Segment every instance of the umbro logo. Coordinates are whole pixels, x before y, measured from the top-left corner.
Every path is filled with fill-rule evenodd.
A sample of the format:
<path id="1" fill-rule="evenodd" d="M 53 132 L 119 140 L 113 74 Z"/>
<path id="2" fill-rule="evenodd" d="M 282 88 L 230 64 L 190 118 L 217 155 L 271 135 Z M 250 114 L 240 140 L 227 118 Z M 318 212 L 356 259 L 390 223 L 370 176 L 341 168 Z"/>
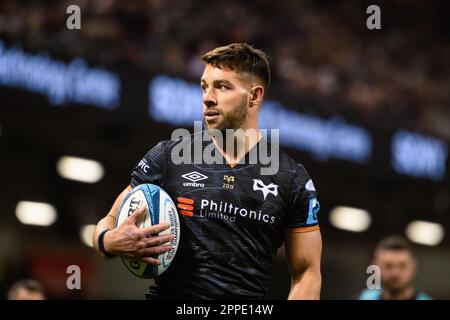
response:
<path id="1" fill-rule="evenodd" d="M 270 193 L 277 197 L 278 193 L 278 190 L 279 186 L 273 183 L 266 185 L 259 179 L 253 179 L 254 183 L 253 185 L 253 189 L 254 191 L 258 191 L 258 190 L 262 192 L 265 200 L 268 194 Z"/>
<path id="2" fill-rule="evenodd" d="M 182 177 L 188 180 L 193 182 L 197 182 L 208 178 L 208 177 L 196 171 L 192 172 L 182 175 Z"/>
<path id="3" fill-rule="evenodd" d="M 184 181 L 183 186 L 198 187 L 204 187 L 204 184 L 202 183 L 198 183 L 198 182 L 203 180 L 208 179 L 208 177 L 196 171 L 194 171 L 180 176 L 192 182 L 185 182 Z"/>

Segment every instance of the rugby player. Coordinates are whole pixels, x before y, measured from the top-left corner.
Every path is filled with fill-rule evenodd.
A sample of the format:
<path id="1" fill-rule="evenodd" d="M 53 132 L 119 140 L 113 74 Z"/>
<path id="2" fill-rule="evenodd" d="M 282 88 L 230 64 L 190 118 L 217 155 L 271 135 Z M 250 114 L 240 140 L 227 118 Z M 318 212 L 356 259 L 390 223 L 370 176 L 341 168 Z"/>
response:
<path id="1" fill-rule="evenodd" d="M 98 222 L 93 237 L 94 247 L 107 256 L 123 256 L 141 259 L 152 265 L 161 263 L 152 256 L 171 250 L 166 244 L 171 239 L 170 235 L 158 236 L 159 232 L 169 227 L 165 223 L 142 229 L 136 227 L 136 220 L 144 212 L 143 207 L 135 211 L 124 223 L 115 229 L 115 222 L 119 206 L 129 191 L 139 184 L 150 183 L 158 185 L 166 191 L 177 204 L 180 217 L 181 237 L 177 253 L 169 269 L 155 280 L 155 284 L 146 296 L 151 299 L 266 299 L 272 264 L 278 249 L 285 243 L 286 256 L 291 275 L 291 286 L 288 299 L 320 299 L 321 273 L 320 268 L 322 243 L 317 214 L 319 210 L 316 189 L 305 168 L 278 148 L 279 168 L 273 175 L 261 175 L 261 162 L 250 163 L 249 154 L 268 141 L 259 134 L 250 137 L 235 136 L 237 147 L 232 150 L 221 145 L 213 138 L 215 151 L 222 157 L 224 163 L 174 164 L 171 157 L 173 148 L 179 148 L 179 143 L 205 143 L 201 136 L 194 134 L 190 142 L 182 141 L 161 141 L 149 151 L 132 171 L 130 183 L 117 198 L 108 214 Z M 270 83 L 270 70 L 267 57 L 265 53 L 246 44 L 236 43 L 214 49 L 203 56 L 205 67 L 200 83 L 203 93 L 203 112 L 206 128 L 224 132 L 228 129 L 258 130 L 258 114 Z"/>
<path id="2" fill-rule="evenodd" d="M 424 293 L 417 291 L 414 284 L 414 280 L 417 269 L 417 262 L 413 252 L 407 240 L 402 237 L 396 236 L 389 236 L 380 241 L 375 250 L 373 263 L 379 266 L 380 272 L 382 289 L 367 289 L 362 292 L 359 297 L 360 300 L 429 300 L 432 298 Z"/>

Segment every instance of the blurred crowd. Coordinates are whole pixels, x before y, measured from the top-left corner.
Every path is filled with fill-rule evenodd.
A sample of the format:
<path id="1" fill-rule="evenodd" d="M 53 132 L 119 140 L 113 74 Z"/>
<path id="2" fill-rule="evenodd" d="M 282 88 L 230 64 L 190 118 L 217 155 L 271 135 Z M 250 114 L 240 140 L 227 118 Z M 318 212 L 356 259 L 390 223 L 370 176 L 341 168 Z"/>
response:
<path id="1" fill-rule="evenodd" d="M 201 54 L 218 45 L 239 41 L 250 43 L 268 52 L 273 70 L 273 89 L 276 95 L 289 97 L 301 110 L 325 115 L 342 114 L 372 127 L 393 128 L 401 126 L 450 139 L 450 21 L 447 17 L 450 7 L 448 1 L 411 1 L 391 0 L 381 4 L 381 30 L 367 30 L 366 25 L 368 3 L 361 1 L 251 0 L 247 1 L 149 0 L 120 1 L 116 0 L 67 0 L 61 1 L 39 0 L 28 1 L 2 0 L 0 4 L 0 38 L 12 41 L 18 40 L 29 50 L 47 49 L 53 53 L 72 56 L 83 56 L 98 64 L 110 66 L 132 63 L 145 70 L 156 70 L 177 74 L 197 80 L 202 71 Z M 79 4 L 82 14 L 80 31 L 68 31 L 66 27 L 66 8 L 72 4 Z"/>

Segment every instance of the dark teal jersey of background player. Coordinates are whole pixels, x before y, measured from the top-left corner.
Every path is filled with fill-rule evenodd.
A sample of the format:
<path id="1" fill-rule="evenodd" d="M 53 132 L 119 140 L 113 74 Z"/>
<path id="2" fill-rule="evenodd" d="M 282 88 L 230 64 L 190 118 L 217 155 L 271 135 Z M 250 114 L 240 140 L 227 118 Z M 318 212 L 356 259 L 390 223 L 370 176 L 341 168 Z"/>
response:
<path id="1" fill-rule="evenodd" d="M 191 156 L 194 151 L 194 139 L 203 140 L 200 133 L 192 136 L 192 140 L 163 141 L 150 150 L 133 170 L 131 180 L 131 187 L 146 183 L 157 184 L 169 194 L 178 207 L 181 229 L 179 246 L 175 257 L 170 267 L 155 280 L 156 285 L 150 287 L 150 293 L 145 296 L 150 299 L 262 299 L 266 297 L 272 263 L 278 249 L 283 243 L 286 231 L 293 232 L 307 232 L 319 229 L 317 216 L 319 209 L 316 189 L 304 167 L 279 150 L 279 171 L 273 175 L 261 175 L 261 163 L 250 164 L 250 153 L 239 163 L 232 168 L 223 158 L 223 164 L 175 164 L 171 160 L 172 149 L 180 143 L 187 143 L 191 147 Z M 257 152 L 261 146 L 260 141 L 250 152 Z M 201 141 L 204 148 L 212 142 Z M 267 150 L 272 150 L 268 141 Z"/>
<path id="2" fill-rule="evenodd" d="M 366 289 L 359 295 L 358 299 L 361 300 L 383 300 L 382 297 L 382 290 L 378 289 Z M 426 294 L 421 292 L 415 292 L 410 299 L 411 300 L 432 300 L 432 298 Z"/>

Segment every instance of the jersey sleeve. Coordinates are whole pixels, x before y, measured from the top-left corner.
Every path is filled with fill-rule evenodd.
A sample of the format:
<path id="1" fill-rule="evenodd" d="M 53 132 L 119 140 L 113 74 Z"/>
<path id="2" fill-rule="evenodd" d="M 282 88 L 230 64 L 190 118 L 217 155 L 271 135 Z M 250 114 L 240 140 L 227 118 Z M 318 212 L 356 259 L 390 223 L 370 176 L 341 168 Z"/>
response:
<path id="1" fill-rule="evenodd" d="M 148 183 L 159 185 L 161 184 L 165 175 L 166 167 L 166 155 L 165 150 L 166 142 L 160 142 L 148 152 L 145 155 L 134 168 L 131 175 L 131 180 L 130 184 L 132 188 L 136 187 L 138 185 Z"/>
<path id="2" fill-rule="evenodd" d="M 289 198 L 289 212 L 287 213 L 286 226 L 288 232 L 298 233 L 319 230 L 318 216 L 320 209 L 320 205 L 317 199 L 317 192 L 313 182 L 306 170 L 302 165 L 298 164 L 298 166 L 291 187 Z"/>

